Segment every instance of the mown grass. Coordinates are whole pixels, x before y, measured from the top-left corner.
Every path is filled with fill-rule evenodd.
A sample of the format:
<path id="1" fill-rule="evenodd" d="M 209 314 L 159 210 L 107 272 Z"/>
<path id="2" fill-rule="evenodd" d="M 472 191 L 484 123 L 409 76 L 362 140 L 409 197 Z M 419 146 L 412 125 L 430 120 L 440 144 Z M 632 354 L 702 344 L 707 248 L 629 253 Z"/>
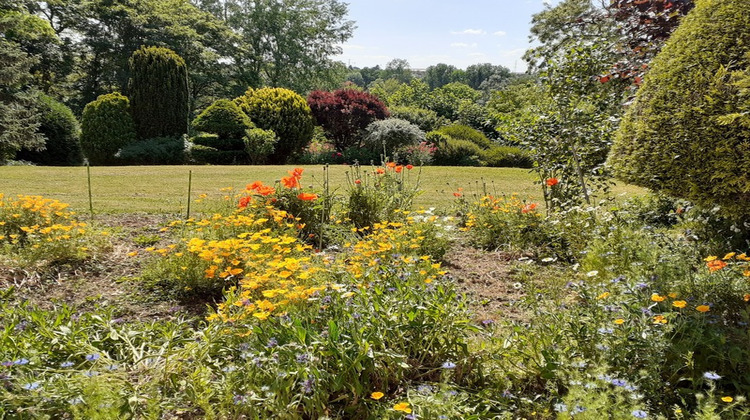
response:
<path id="1" fill-rule="evenodd" d="M 192 170 L 192 182 L 193 200 L 203 193 L 213 197 L 226 194 L 218 190 L 223 187 L 243 188 L 247 184 L 257 180 L 272 184 L 283 176 L 294 166 L 131 166 L 127 167 L 91 167 L 93 204 L 95 213 L 127 213 L 138 212 L 176 214 L 185 212 L 187 203 L 188 175 Z M 534 174 L 525 169 L 504 168 L 448 167 L 424 167 L 410 171 L 409 175 L 414 181 L 419 177 L 422 194 L 414 201 L 417 207 L 448 208 L 455 199 L 453 193 L 462 187 L 464 195 L 481 194 L 485 188 L 488 193 L 496 195 L 517 193 L 521 198 L 533 201 L 542 201 L 541 191 Z M 0 168 L 0 192 L 9 195 L 21 194 L 41 195 L 68 203 L 78 212 L 88 212 L 87 176 L 85 167 L 53 167 L 9 166 Z M 328 167 L 331 190 L 343 191 L 346 187 L 346 174 L 352 168 L 342 165 Z M 306 166 L 303 181 L 304 186 L 322 187 L 325 172 L 323 166 Z M 630 186 L 617 186 L 612 194 L 627 196 L 640 193 L 641 189 Z M 202 207 L 199 202 L 192 208 L 199 212 Z"/>

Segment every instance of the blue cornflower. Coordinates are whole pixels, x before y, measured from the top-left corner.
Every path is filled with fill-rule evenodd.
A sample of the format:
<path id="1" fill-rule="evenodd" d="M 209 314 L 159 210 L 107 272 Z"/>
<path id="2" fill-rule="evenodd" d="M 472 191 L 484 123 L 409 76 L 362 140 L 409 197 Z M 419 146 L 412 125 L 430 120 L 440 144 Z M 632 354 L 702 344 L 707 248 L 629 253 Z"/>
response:
<path id="1" fill-rule="evenodd" d="M 445 369 L 454 369 L 456 366 L 456 364 L 452 362 L 448 361 L 444 363 L 443 362 L 442 368 Z"/>
<path id="2" fill-rule="evenodd" d="M 304 353 L 303 353 L 296 355 L 296 359 L 298 363 L 307 363 L 310 359 L 308 355 Z"/>
<path id="3" fill-rule="evenodd" d="M 309 394 L 313 392 L 314 390 L 315 382 L 315 378 L 311 377 L 310 376 L 307 380 L 302 383 L 302 389 L 305 394 Z"/>
<path id="4" fill-rule="evenodd" d="M 34 383 L 29 383 L 22 386 L 23 389 L 28 390 L 35 390 L 39 388 L 40 386 L 40 382 L 32 382 Z"/>
<path id="5" fill-rule="evenodd" d="M 99 375 L 99 372 L 95 371 L 88 371 L 84 372 L 84 375 L 88 377 L 93 377 Z"/>
<path id="6" fill-rule="evenodd" d="M 710 371 L 703 373 L 703 377 L 708 380 L 718 380 L 722 378 L 721 376 L 714 372 Z"/>
<path id="7" fill-rule="evenodd" d="M 5 367 L 9 367 L 14 365 L 14 362 L 12 361 L 5 361 L 1 363 L 0 364 L 1 366 Z"/>
<path id="8" fill-rule="evenodd" d="M 272 337 L 272 338 L 269 339 L 267 344 L 266 347 L 271 348 L 277 347 L 278 343 L 277 339 Z"/>
<path id="9" fill-rule="evenodd" d="M 89 354 L 85 356 L 85 357 L 87 361 L 95 361 L 99 359 L 100 357 L 100 355 L 98 354 Z"/>
<path id="10" fill-rule="evenodd" d="M 12 363 L 15 365 L 24 365 L 29 364 L 29 360 L 24 358 L 23 358 L 16 360 Z"/>
<path id="11" fill-rule="evenodd" d="M 647 418 L 647 416 L 648 416 L 646 412 L 642 410 L 633 410 L 631 414 L 636 418 Z"/>
<path id="12" fill-rule="evenodd" d="M 620 387 L 624 387 L 628 384 L 627 383 L 625 380 L 616 378 L 612 380 L 611 379 L 611 384 Z"/>
<path id="13" fill-rule="evenodd" d="M 74 362 L 68 361 L 61 363 L 60 367 L 62 368 L 66 368 L 74 366 Z"/>

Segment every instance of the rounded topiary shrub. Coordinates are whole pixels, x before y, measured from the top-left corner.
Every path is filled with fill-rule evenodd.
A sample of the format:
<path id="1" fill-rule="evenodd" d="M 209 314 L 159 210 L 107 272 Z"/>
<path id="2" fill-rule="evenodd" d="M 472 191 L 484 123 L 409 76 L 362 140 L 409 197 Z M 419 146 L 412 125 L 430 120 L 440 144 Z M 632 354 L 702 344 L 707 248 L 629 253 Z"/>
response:
<path id="1" fill-rule="evenodd" d="M 187 69 L 184 61 L 180 56 L 170 49 L 158 47 L 142 47 L 132 54 L 129 62 L 130 68 L 130 77 L 128 87 L 128 92 L 132 105 L 132 114 L 138 136 L 141 139 L 164 137 L 176 137 L 187 133 L 188 129 L 189 99 Z"/>
<path id="2" fill-rule="evenodd" d="M 80 142 L 80 126 L 72 111 L 65 105 L 46 95 L 41 95 L 36 107 L 41 115 L 41 123 L 39 130 L 46 138 L 44 151 L 34 151 L 23 149 L 17 154 L 16 158 L 41 165 L 58 166 L 75 166 L 83 164 L 83 157 Z"/>
<path id="3" fill-rule="evenodd" d="M 465 140 L 473 143 L 483 149 L 487 149 L 491 147 L 493 143 L 481 132 L 471 127 L 460 124 L 452 124 L 454 125 L 444 126 L 436 131 L 447 136 L 454 140 Z"/>
<path id="4" fill-rule="evenodd" d="M 253 124 L 250 119 L 233 100 L 221 99 L 216 101 L 208 107 L 195 118 L 192 123 L 193 128 L 197 131 L 214 134 L 220 139 L 241 139 L 247 129 L 253 128 Z"/>
<path id="5" fill-rule="evenodd" d="M 416 126 L 407 121 L 399 119 L 392 118 L 390 119 L 376 121 L 372 123 L 367 127 L 364 139 L 365 146 L 371 150 L 379 152 L 383 152 L 387 155 L 392 156 L 395 152 L 403 147 L 418 144 L 425 141 L 425 133 Z"/>
<path id="6" fill-rule="evenodd" d="M 743 217 L 750 214 L 750 121 L 743 120 L 750 110 L 750 0 L 699 0 L 694 10 L 688 14 L 659 54 L 655 57 L 633 104 L 628 110 L 619 128 L 609 158 L 609 163 L 618 177 L 628 182 L 709 206 L 720 205 L 727 216 Z"/>
<path id="7" fill-rule="evenodd" d="M 480 159 L 484 151 L 473 142 L 466 140 L 459 140 L 448 138 L 445 142 L 438 145 L 434 153 L 433 160 L 435 165 L 444 166 L 480 166 Z"/>
<path id="8" fill-rule="evenodd" d="M 249 157 L 251 164 L 262 164 L 267 162 L 269 156 L 273 153 L 277 138 L 276 134 L 270 130 L 265 130 L 258 128 L 247 129 L 243 138 L 245 150 Z"/>
<path id="9" fill-rule="evenodd" d="M 482 151 L 481 160 L 484 166 L 495 167 L 533 168 L 533 158 L 530 151 L 511 146 L 493 146 L 486 150 Z"/>
<path id="10" fill-rule="evenodd" d="M 235 100 L 240 107 L 258 128 L 274 131 L 278 139 L 273 153 L 270 157 L 271 163 L 284 163 L 301 153 L 310 142 L 312 138 L 314 127 L 314 122 L 309 106 L 304 98 L 291 90 L 280 88 L 269 88 L 255 89 L 249 88 L 245 94 Z"/>
<path id="11" fill-rule="evenodd" d="M 128 98 L 118 93 L 113 93 L 100 96 L 94 101 L 86 105 L 82 113 L 80 143 L 84 155 L 92 165 L 106 165 L 119 163 L 114 155 L 122 148 L 136 141 L 135 125 L 130 114 L 130 106 Z"/>

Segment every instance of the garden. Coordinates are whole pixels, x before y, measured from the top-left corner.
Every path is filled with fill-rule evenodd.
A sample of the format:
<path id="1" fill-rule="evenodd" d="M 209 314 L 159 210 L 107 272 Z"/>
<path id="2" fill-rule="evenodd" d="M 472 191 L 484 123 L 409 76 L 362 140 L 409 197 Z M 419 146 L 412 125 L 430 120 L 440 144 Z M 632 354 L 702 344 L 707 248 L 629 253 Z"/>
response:
<path id="1" fill-rule="evenodd" d="M 263 47 L 239 26 L 245 12 L 173 0 L 181 22 L 147 1 L 118 9 L 59 1 L 0 6 L 0 53 L 11 65 L 0 73 L 0 273 L 0 418 L 17 419 L 654 419 L 742 419 L 750 417 L 750 239 L 747 148 L 750 141 L 750 5 L 747 0 L 652 1 L 622 0 L 605 7 L 578 0 L 549 5 L 532 19 L 532 35 L 539 43 L 525 54 L 532 70 L 524 76 L 490 64 L 460 70 L 437 64 L 418 78 L 397 60 L 384 69 L 336 69 L 327 61 L 266 62 L 220 80 L 247 56 L 208 60 L 224 36 L 249 51 Z M 153 47 L 126 43 L 97 56 L 102 34 L 82 25 L 75 40 L 60 38 L 66 25 L 84 15 L 136 39 L 153 39 Z M 340 20 L 347 7 L 330 0 L 327 21 L 340 38 L 352 30 Z M 273 12 L 261 8 L 251 14 L 271 38 Z M 91 56 L 66 57 L 73 41 L 91 49 Z M 295 74 L 303 63 L 318 73 Z"/>

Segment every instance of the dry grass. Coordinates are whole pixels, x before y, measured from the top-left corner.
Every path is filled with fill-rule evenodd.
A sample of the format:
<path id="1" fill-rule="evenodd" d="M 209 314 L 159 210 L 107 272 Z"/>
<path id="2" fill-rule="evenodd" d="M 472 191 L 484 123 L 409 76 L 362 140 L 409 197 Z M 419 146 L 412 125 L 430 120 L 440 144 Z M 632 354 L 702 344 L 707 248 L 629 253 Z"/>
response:
<path id="1" fill-rule="evenodd" d="M 172 214 L 184 213 L 187 207 L 188 172 L 192 170 L 193 188 L 193 200 L 201 194 L 218 197 L 224 194 L 218 190 L 223 187 L 243 188 L 247 184 L 256 180 L 272 183 L 284 176 L 291 166 L 131 166 L 127 167 L 91 167 L 94 209 L 96 213 L 131 213 L 138 212 Z M 535 175 L 524 169 L 457 167 L 424 167 L 419 175 L 417 168 L 409 174 L 415 181 L 418 175 L 423 193 L 416 199 L 416 205 L 422 207 L 448 208 L 454 199 L 453 192 L 462 187 L 466 195 L 479 194 L 484 190 L 493 194 L 506 194 L 517 193 L 522 197 L 532 201 L 541 201 L 541 189 L 535 182 Z M 0 192 L 10 195 L 21 194 L 43 195 L 69 203 L 78 212 L 88 212 L 87 177 L 85 167 L 52 167 L 8 166 L 0 168 Z M 346 173 L 351 169 L 347 166 L 330 166 L 329 175 L 332 187 L 341 193 L 346 186 Z M 325 171 L 322 166 L 307 166 L 303 184 L 320 188 Z M 614 194 L 634 195 L 642 191 L 634 186 L 615 187 Z M 197 204 L 194 209 L 200 212 L 202 204 Z"/>

